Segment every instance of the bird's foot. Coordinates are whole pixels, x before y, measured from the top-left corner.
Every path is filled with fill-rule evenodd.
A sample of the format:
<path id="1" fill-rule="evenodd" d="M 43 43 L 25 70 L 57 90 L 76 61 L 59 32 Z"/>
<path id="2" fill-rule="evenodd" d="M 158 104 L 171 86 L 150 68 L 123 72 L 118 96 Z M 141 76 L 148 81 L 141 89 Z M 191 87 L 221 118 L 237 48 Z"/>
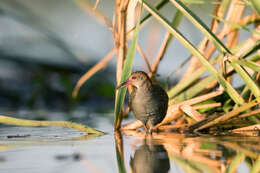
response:
<path id="1" fill-rule="evenodd" d="M 149 133 L 151 136 L 153 132 L 153 128 L 151 127 L 146 131 L 148 135 Z"/>

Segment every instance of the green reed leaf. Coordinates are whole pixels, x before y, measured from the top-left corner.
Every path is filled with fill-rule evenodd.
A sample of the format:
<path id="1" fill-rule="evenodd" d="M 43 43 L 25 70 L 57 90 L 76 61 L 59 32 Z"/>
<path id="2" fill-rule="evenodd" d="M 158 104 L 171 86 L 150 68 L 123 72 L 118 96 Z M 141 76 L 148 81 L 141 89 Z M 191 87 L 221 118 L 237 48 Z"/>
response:
<path id="1" fill-rule="evenodd" d="M 120 82 L 121 83 L 127 80 L 127 79 L 130 75 L 132 71 L 133 62 L 136 50 L 136 48 L 138 37 L 140 21 L 140 15 L 135 29 L 135 31 L 132 40 L 132 42 L 130 46 L 125 60 L 122 74 Z M 117 125 L 118 124 L 120 115 L 120 111 L 124 102 L 125 97 L 127 88 L 124 87 L 118 91 L 118 93 L 115 106 L 115 114 L 114 125 L 115 129 Z"/>
<path id="2" fill-rule="evenodd" d="M 248 60 L 235 60 L 233 61 L 243 66 L 245 66 L 255 71 L 260 71 L 260 65 L 252 61 Z"/>
<path id="3" fill-rule="evenodd" d="M 258 0 L 251 0 L 252 3 L 254 7 L 258 14 L 259 16 L 260 14 L 260 1 Z"/>
<path id="4" fill-rule="evenodd" d="M 171 3 L 187 17 L 202 33 L 219 49 L 222 53 L 226 52 L 231 54 L 231 51 L 227 48 L 226 47 L 209 28 L 201 19 L 180 1 L 178 0 L 170 0 Z"/>

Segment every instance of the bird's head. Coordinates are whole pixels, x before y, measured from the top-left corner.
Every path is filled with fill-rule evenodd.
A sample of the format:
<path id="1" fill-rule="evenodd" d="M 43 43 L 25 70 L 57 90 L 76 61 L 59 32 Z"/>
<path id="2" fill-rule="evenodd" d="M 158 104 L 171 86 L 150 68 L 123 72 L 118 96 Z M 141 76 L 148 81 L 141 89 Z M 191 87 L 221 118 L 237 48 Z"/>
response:
<path id="1" fill-rule="evenodd" d="M 117 89 L 127 86 L 132 86 L 138 88 L 145 86 L 145 87 L 147 86 L 151 86 L 152 83 L 150 79 L 146 73 L 142 71 L 139 71 L 132 73 L 127 80 L 118 86 Z"/>

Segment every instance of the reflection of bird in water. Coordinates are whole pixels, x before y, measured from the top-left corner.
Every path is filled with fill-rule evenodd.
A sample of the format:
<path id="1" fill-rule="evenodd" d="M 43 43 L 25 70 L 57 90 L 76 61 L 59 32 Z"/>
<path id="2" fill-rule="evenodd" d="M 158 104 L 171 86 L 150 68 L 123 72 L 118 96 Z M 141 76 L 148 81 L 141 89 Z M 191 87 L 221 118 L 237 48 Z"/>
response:
<path id="1" fill-rule="evenodd" d="M 135 117 L 143 123 L 145 128 L 146 128 L 147 132 L 152 133 L 152 128 L 163 120 L 166 114 L 168 106 L 168 96 L 166 92 L 159 85 L 153 84 L 151 80 L 146 73 L 142 71 L 138 71 L 131 74 L 127 81 L 126 81 L 117 87 L 118 89 L 123 87 L 128 86 L 130 87 L 129 92 L 130 95 L 129 100 L 129 105 L 133 112 Z"/>
<path id="2" fill-rule="evenodd" d="M 131 157 L 130 161 L 130 165 L 133 173 L 165 173 L 169 171 L 170 167 L 170 165 L 168 155 L 166 151 L 162 145 L 144 144 L 137 150 L 136 151 L 133 158 Z"/>

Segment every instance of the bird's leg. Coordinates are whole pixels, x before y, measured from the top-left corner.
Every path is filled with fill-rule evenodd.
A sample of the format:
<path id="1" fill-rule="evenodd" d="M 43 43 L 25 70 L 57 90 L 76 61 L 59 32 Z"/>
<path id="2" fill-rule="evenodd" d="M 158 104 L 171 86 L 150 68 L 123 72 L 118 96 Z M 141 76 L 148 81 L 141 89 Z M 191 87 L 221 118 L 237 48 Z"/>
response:
<path id="1" fill-rule="evenodd" d="M 152 131 L 153 133 L 152 128 L 147 128 L 145 135 L 146 140 L 147 139 L 151 139 L 152 137 Z"/>
<path id="2" fill-rule="evenodd" d="M 153 129 L 151 125 L 148 130 L 148 134 L 152 135 L 151 134 L 153 133 Z"/>
<path id="3" fill-rule="evenodd" d="M 146 124 L 147 128 L 146 133 L 147 133 L 151 135 L 153 131 L 153 125 L 151 121 L 149 119 L 148 122 Z"/>
<path id="4" fill-rule="evenodd" d="M 148 129 L 145 123 L 142 123 L 145 131 L 147 134 Z"/>

